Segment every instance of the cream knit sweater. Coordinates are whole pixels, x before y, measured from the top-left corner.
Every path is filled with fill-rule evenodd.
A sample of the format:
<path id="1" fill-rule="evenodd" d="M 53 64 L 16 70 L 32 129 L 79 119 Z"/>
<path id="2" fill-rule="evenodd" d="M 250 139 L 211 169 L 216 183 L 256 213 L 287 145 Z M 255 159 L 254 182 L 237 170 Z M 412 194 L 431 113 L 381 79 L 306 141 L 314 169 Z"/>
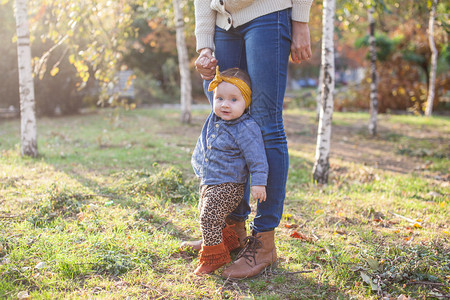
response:
<path id="1" fill-rule="evenodd" d="M 246 23 L 258 17 L 277 11 L 292 7 L 292 20 L 302 22 L 308 22 L 310 8 L 313 0 L 195 0 L 195 23 L 196 21 L 195 33 L 197 41 L 197 51 L 205 48 L 209 48 L 215 51 L 214 40 L 215 25 L 226 30 L 232 27 L 237 27 Z"/>

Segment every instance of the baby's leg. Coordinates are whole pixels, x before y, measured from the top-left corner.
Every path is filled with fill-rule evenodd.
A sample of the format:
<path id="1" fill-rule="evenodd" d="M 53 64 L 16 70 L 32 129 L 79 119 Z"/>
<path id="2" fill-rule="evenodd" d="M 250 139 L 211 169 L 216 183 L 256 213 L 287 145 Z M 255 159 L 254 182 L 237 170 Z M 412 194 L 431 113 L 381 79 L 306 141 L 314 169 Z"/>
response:
<path id="1" fill-rule="evenodd" d="M 225 219 L 229 213 L 235 209 L 243 197 L 244 189 L 244 184 L 228 183 L 206 186 L 202 187 L 201 198 L 202 206 L 200 212 L 200 222 L 204 245 L 208 246 L 217 245 L 223 242 L 222 231 L 226 227 Z"/>

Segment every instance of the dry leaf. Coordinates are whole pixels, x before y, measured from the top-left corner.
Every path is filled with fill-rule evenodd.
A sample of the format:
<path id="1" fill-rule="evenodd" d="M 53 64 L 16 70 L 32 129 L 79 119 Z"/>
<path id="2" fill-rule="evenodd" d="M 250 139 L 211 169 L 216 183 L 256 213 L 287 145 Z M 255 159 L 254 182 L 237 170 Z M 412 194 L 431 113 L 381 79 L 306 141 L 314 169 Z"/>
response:
<path id="1" fill-rule="evenodd" d="M 296 228 L 299 226 L 295 224 L 285 224 L 284 227 L 287 228 Z"/>
<path id="2" fill-rule="evenodd" d="M 312 243 L 313 243 L 313 239 L 310 237 L 308 237 L 302 234 L 297 232 L 298 231 L 293 231 L 290 235 L 290 237 L 300 239 L 307 242 Z"/>

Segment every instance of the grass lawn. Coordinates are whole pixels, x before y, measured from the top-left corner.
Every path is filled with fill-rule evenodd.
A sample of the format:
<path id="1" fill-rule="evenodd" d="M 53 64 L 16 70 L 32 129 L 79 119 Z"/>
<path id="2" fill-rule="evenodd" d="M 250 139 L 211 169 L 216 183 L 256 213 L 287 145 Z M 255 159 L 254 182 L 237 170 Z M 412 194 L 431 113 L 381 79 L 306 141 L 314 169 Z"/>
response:
<path id="1" fill-rule="evenodd" d="M 192 272 L 198 264 L 196 254 L 178 250 L 182 240 L 200 238 L 197 210 L 197 183 L 190 166 L 190 156 L 208 111 L 194 111 L 192 125 L 180 125 L 178 110 L 153 108 L 115 113 L 106 109 L 93 114 L 38 120 L 38 136 L 39 158 L 33 159 L 20 157 L 20 120 L 0 120 L 0 299 L 336 299 L 396 299 L 402 296 L 418 299 L 448 299 L 450 295 L 450 147 L 450 119 L 446 117 L 425 118 L 412 116 L 379 115 L 378 137 L 370 137 L 367 132 L 368 115 L 364 113 L 334 113 L 331 166 L 328 186 L 313 185 L 311 173 L 315 154 L 316 125 L 314 112 L 286 110 L 285 117 L 290 153 L 290 169 L 284 215 L 276 234 L 279 262 L 256 278 L 234 281 L 222 278 L 220 270 L 211 275 L 196 277 Z"/>

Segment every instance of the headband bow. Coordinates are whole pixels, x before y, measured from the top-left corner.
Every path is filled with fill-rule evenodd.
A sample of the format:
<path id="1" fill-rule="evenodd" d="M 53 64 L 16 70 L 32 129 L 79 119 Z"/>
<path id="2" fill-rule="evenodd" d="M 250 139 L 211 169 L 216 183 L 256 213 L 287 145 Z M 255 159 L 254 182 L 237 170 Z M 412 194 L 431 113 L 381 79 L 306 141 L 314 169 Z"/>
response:
<path id="1" fill-rule="evenodd" d="M 208 89 L 208 91 L 213 91 L 220 83 L 224 81 L 230 83 L 234 85 L 239 89 L 242 94 L 243 97 L 246 104 L 246 108 L 250 107 L 251 101 L 251 92 L 252 94 L 250 87 L 242 80 L 236 77 L 232 77 L 224 76 L 220 75 L 219 68 L 217 65 L 216 70 L 216 74 L 214 78 L 210 83 Z"/>

